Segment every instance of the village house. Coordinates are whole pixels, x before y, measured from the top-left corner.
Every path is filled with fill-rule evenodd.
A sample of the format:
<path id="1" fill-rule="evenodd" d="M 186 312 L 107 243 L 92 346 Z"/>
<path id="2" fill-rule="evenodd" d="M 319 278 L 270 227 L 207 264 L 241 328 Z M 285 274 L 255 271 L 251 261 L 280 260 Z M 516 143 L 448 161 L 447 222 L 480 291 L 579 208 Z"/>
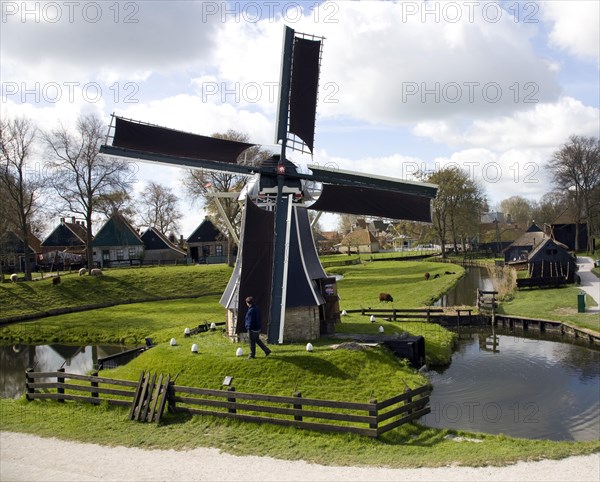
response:
<path id="1" fill-rule="evenodd" d="M 84 221 L 77 221 L 75 217 L 71 217 L 69 221 L 63 217 L 58 225 L 52 231 L 41 243 L 41 255 L 40 263 L 50 269 L 65 269 L 69 267 L 76 267 L 85 263 L 86 255 L 86 227 Z"/>
<path id="2" fill-rule="evenodd" d="M 227 263 L 230 256 L 235 257 L 237 253 L 237 247 L 233 246 L 229 247 L 230 244 L 228 239 L 212 222 L 207 216 L 204 220 L 186 240 L 188 248 L 188 255 L 194 263 L 205 263 L 209 264 L 216 263 Z"/>
<path id="3" fill-rule="evenodd" d="M 41 242 L 34 234 L 30 233 L 29 236 L 28 249 L 26 250 L 22 234 L 21 236 L 9 229 L 2 238 L 0 245 L 0 264 L 2 273 L 17 272 L 24 272 L 25 268 L 25 253 L 28 252 L 29 259 L 32 271 L 37 269 L 38 254 L 41 252 Z"/>
<path id="4" fill-rule="evenodd" d="M 520 236 L 503 251 L 505 262 L 509 263 L 523 263 L 527 262 L 528 255 L 532 251 L 545 240 L 550 238 L 534 223 L 532 223 L 525 233 Z"/>
<path id="5" fill-rule="evenodd" d="M 345 236 L 337 247 L 341 253 L 349 254 L 370 253 L 375 253 L 379 252 L 380 248 L 379 242 L 368 229 L 356 229 Z"/>
<path id="6" fill-rule="evenodd" d="M 154 227 L 149 227 L 140 235 L 144 245 L 144 251 L 143 260 L 144 264 L 162 263 L 175 264 L 180 263 L 185 263 L 187 255 L 186 251 L 180 248 L 173 243 L 157 229 Z"/>
<path id="7" fill-rule="evenodd" d="M 142 240 L 135 230 L 130 224 L 122 215 L 115 213 L 109 218 L 96 235 L 92 243 L 94 264 L 99 267 L 105 268 L 123 265 L 138 265 L 142 262 L 144 250 L 144 244 Z"/>

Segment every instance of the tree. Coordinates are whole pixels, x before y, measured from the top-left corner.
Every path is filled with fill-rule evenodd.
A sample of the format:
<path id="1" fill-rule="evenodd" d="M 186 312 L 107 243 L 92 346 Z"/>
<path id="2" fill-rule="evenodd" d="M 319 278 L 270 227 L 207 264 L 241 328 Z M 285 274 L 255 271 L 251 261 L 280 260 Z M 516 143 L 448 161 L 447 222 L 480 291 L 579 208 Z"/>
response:
<path id="1" fill-rule="evenodd" d="M 569 199 L 565 192 L 554 190 L 544 194 L 539 201 L 533 208 L 532 213 L 532 217 L 537 223 L 549 225 L 553 224 L 569 207 Z"/>
<path id="2" fill-rule="evenodd" d="M 99 195 L 96 204 L 96 212 L 108 219 L 113 213 L 117 212 L 126 218 L 131 224 L 135 216 L 136 211 L 131 194 L 128 191 L 118 190 Z"/>
<path id="3" fill-rule="evenodd" d="M 425 177 L 427 181 L 438 185 L 438 192 L 436 197 L 433 201 L 433 224 L 440 239 L 442 254 L 445 258 L 445 245 L 448 240 L 452 241 L 456 252 L 459 239 L 465 249 L 465 238 L 473 237 L 477 231 L 480 215 L 485 199 L 482 189 L 471 179 L 466 172 L 461 170 L 457 167 L 447 167 L 433 173 L 420 177 Z"/>
<path id="4" fill-rule="evenodd" d="M 575 206 L 575 222 L 576 226 L 575 249 L 580 249 L 578 231 L 583 216 L 586 220 L 588 239 L 587 251 L 592 252 L 592 226 L 598 206 L 595 201 L 595 192 L 600 184 L 600 139 L 593 137 L 587 137 L 572 135 L 562 147 L 554 153 L 548 165 L 553 174 L 553 180 L 557 187 L 572 194 Z"/>
<path id="5" fill-rule="evenodd" d="M 182 218 L 182 214 L 178 207 L 178 199 L 171 189 L 158 183 L 153 182 L 149 182 L 144 190 L 140 195 L 140 202 L 141 206 L 139 216 L 142 225 L 155 228 L 165 235 L 169 232 L 175 233 L 179 231 L 179 222 Z"/>
<path id="6" fill-rule="evenodd" d="M 338 231 L 341 233 L 346 234 L 352 231 L 353 227 L 357 224 L 357 222 L 360 217 L 356 215 L 350 214 L 340 214 L 338 220 Z"/>
<path id="7" fill-rule="evenodd" d="M 505 199 L 500 202 L 500 209 L 505 216 L 510 215 L 512 222 L 524 226 L 529 226 L 532 220 L 533 204 L 529 201 L 521 196 L 512 196 L 506 199 Z"/>
<path id="8" fill-rule="evenodd" d="M 48 152 L 49 164 L 53 169 L 51 184 L 58 196 L 64 209 L 84 217 L 86 225 L 86 251 L 88 268 L 93 266 L 92 234 L 93 214 L 98 211 L 103 197 L 110 193 L 127 190 L 132 182 L 133 169 L 129 162 L 99 154 L 99 147 L 105 135 L 105 128 L 99 117 L 93 115 L 81 116 L 77 121 L 74 134 L 61 124 L 56 130 L 43 135 Z"/>
<path id="9" fill-rule="evenodd" d="M 216 226 L 223 232 L 229 233 L 227 223 L 223 219 L 210 194 L 215 192 L 220 193 L 232 193 L 232 197 L 223 197 L 219 198 L 226 217 L 239 239 L 242 208 L 233 193 L 239 193 L 248 180 L 247 176 L 211 171 L 201 170 L 188 170 L 183 182 L 188 194 L 194 199 L 199 200 Z M 256 166 L 273 154 L 269 151 L 256 147 L 252 147 L 244 151 L 236 161 L 241 164 Z M 249 142 L 248 135 L 232 130 L 223 133 L 212 134 L 217 138 L 242 142 Z M 231 241 L 231 236 L 227 238 Z"/>
<path id="10" fill-rule="evenodd" d="M 24 262 L 25 280 L 31 280 L 31 265 L 29 255 L 29 242 L 33 217 L 40 204 L 40 199 L 44 184 L 40 170 L 31 169 L 30 163 L 37 134 L 37 130 L 32 121 L 24 117 L 15 119 L 0 121 L 0 183 L 2 187 L 2 194 L 7 198 L 2 200 L 3 206 L 0 213 L 8 218 L 2 222 L 3 230 L 13 229 L 22 238 L 25 250 Z"/>

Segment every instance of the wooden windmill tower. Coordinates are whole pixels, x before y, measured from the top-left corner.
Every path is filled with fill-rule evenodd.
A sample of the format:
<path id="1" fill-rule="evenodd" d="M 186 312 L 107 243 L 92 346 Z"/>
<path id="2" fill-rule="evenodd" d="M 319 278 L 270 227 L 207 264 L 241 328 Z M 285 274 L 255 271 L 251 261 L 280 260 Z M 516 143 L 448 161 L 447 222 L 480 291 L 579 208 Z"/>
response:
<path id="1" fill-rule="evenodd" d="M 276 141 L 281 144 L 281 153 L 257 166 L 248 166 L 235 162 L 241 152 L 254 145 L 187 133 L 113 116 L 106 143 L 99 150 L 107 154 L 175 165 L 255 176 L 254 183 L 246 190 L 245 205 L 237 264 L 220 302 L 227 308 L 231 332 L 241 333 L 246 309 L 244 298 L 253 295 L 261 309 L 267 325 L 268 339 L 271 343 L 314 339 L 330 327 L 326 322 L 340 314 L 332 312 L 331 300 L 335 300 L 334 280 L 327 278 L 319 261 L 312 236 L 307 210 L 378 216 L 387 218 L 431 222 L 431 199 L 436 196 L 438 186 L 309 165 L 311 174 L 301 172 L 285 157 L 288 149 L 312 153 L 313 149 L 318 86 L 323 39 L 299 33 L 286 26 L 284 37 Z M 322 191 L 316 203 L 311 199 L 306 188 L 306 182 L 321 183 Z"/>

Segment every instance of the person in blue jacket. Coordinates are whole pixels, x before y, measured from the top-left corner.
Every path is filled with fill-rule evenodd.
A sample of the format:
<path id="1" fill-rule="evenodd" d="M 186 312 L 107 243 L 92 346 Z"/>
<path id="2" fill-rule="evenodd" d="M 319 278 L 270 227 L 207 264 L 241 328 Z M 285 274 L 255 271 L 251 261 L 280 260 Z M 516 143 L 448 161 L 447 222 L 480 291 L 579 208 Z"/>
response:
<path id="1" fill-rule="evenodd" d="M 245 328 L 247 329 L 249 337 L 250 351 L 249 359 L 255 359 L 256 345 L 257 345 L 265 352 L 265 356 L 270 356 L 271 351 L 260 339 L 260 335 L 262 326 L 260 309 L 256 305 L 253 297 L 249 296 L 245 300 L 248 309 L 245 318 Z"/>

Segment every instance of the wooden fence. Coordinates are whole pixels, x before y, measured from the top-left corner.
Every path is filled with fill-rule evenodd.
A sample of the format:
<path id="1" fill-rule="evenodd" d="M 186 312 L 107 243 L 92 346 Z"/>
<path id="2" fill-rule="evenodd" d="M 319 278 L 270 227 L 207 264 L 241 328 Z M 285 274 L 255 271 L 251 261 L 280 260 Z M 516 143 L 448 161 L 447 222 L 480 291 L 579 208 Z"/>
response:
<path id="1" fill-rule="evenodd" d="M 567 279 L 563 277 L 547 277 L 545 278 L 539 277 L 537 278 L 521 278 L 516 280 L 517 288 L 545 287 L 549 287 L 553 288 L 560 287 L 567 284 Z"/>
<path id="2" fill-rule="evenodd" d="M 109 379 L 105 377 L 99 377 L 96 372 L 91 375 L 85 375 L 66 373 L 63 368 L 53 372 L 35 372 L 31 368 L 26 371 L 26 400 L 43 399 L 53 399 L 62 402 L 66 400 L 73 400 L 95 404 L 106 402 L 112 405 L 130 406 L 135 395 L 138 383 L 134 381 Z M 78 380 L 86 383 L 68 383 L 67 380 Z M 109 398 L 111 394 L 122 398 Z M 100 399 L 100 394 L 105 395 Z"/>
<path id="3" fill-rule="evenodd" d="M 306 398 L 299 392 L 289 396 L 236 392 L 234 387 L 229 387 L 225 390 L 199 388 L 176 385 L 167 381 L 168 389 L 166 400 L 170 412 L 231 418 L 246 421 L 275 424 L 322 431 L 347 432 L 376 437 L 405 423 L 413 421 L 430 412 L 429 397 L 431 389 L 428 385 L 409 390 L 383 401 L 371 400 L 365 403 Z M 153 389 L 147 389 L 149 378 L 142 373 L 139 382 L 109 379 L 104 377 L 70 374 L 60 370 L 53 372 L 34 372 L 30 369 L 26 371 L 26 400 L 42 399 L 75 400 L 96 404 L 101 402 L 130 407 L 130 418 L 137 420 L 159 421 L 164 405 L 159 403 L 160 408 L 156 411 L 156 404 L 149 396 L 144 403 L 140 403 L 140 393 L 151 393 Z M 68 379 L 86 382 L 81 384 L 67 383 Z M 145 417 L 149 406 L 153 416 Z M 108 398 L 115 394 L 120 398 Z M 154 384 L 154 378 L 149 383 Z"/>
<path id="4" fill-rule="evenodd" d="M 409 320 L 416 319 L 423 319 L 428 322 L 435 318 L 444 317 L 444 308 L 403 309 L 361 308 L 363 309 L 351 310 L 346 310 L 346 313 L 359 313 L 363 316 L 370 315 L 383 317 L 387 318 L 391 321 Z"/>

